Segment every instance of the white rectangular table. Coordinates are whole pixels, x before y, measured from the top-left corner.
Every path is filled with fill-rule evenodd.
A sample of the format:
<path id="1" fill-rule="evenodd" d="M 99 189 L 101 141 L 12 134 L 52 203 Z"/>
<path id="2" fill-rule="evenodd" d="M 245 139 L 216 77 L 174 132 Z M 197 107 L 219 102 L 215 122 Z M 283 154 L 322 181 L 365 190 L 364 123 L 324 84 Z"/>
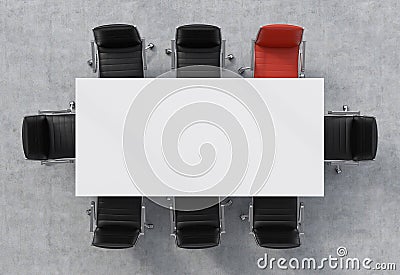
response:
<path id="1" fill-rule="evenodd" d="M 76 79 L 76 196 L 181 196 L 324 196 L 324 126 L 324 83 L 323 79 L 134 79 L 90 79 Z M 246 102 L 263 107 L 269 112 L 273 127 L 265 131 L 266 135 L 260 136 L 262 123 L 257 121 L 257 111 L 251 110 L 252 106 L 247 106 Z M 193 116 L 196 120 L 186 127 L 177 129 L 178 133 L 172 133 L 178 140 L 171 139 L 164 144 L 164 135 L 172 134 L 166 127 L 183 124 Z M 239 172 L 243 167 L 243 177 L 231 177 L 231 186 L 214 188 L 230 172 Z M 253 186 L 259 169 L 266 169 L 265 184 L 254 193 Z M 264 159 L 272 160 L 272 166 L 259 167 L 266 147 L 272 144 L 274 148 L 273 154 L 269 153 Z M 233 124 L 242 126 L 226 130 L 223 124 L 225 119 L 233 118 Z M 248 157 L 234 163 L 239 166 L 231 171 L 229 164 L 246 153 Z M 167 187 L 163 188 L 151 177 L 145 177 L 146 173 L 152 173 Z M 195 114 L 187 113 L 186 107 L 198 107 Z M 209 114 L 219 110 L 227 111 L 228 115 Z M 141 114 L 146 112 L 152 116 L 142 115 L 148 120 L 140 124 Z M 247 95 L 239 87 L 252 86 Z M 173 165 L 183 161 L 182 171 Z M 150 106 L 157 96 L 163 100 Z M 180 156 L 181 160 L 173 159 L 174 154 Z M 218 122 L 210 121 L 210 117 L 215 117 Z M 140 125 L 147 125 L 144 133 Z M 214 153 L 214 161 L 208 162 Z M 239 138 L 246 137 L 247 143 Z M 151 164 L 145 165 L 144 158 Z M 153 171 L 145 171 L 149 166 Z M 143 148 L 144 156 L 139 149 Z M 234 144 L 239 141 L 241 145 Z"/>

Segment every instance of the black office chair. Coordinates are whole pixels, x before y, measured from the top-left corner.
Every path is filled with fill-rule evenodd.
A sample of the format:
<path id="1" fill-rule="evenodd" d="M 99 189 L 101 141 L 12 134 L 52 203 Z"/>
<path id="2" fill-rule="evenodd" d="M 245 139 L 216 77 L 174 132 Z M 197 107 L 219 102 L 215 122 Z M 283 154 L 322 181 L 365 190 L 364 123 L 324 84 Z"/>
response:
<path id="1" fill-rule="evenodd" d="M 47 165 L 59 163 L 73 163 L 75 158 L 75 102 L 70 102 L 70 109 L 53 111 L 39 111 L 38 115 L 26 116 L 24 117 L 22 127 L 22 137 L 23 149 L 26 159 L 39 161 L 43 164 Z"/>
<path id="2" fill-rule="evenodd" d="M 133 247 L 136 243 L 139 236 L 144 234 L 144 228 L 153 228 L 153 224 L 145 224 L 145 208 L 142 197 L 98 197 L 97 209 L 94 201 L 91 202 L 91 208 L 87 210 L 87 213 L 90 217 L 90 232 L 94 231 L 94 235 L 92 245 L 100 248 L 117 249 L 121 249 Z M 96 224 L 96 230 L 93 229 L 95 222 Z"/>
<path id="3" fill-rule="evenodd" d="M 304 234 L 302 226 L 303 213 L 304 209 L 304 204 L 298 201 L 298 197 L 253 197 L 249 209 L 249 215 L 241 215 L 241 219 L 244 220 L 248 218 L 250 225 L 250 233 L 254 235 L 257 244 L 262 247 L 266 248 L 285 249 L 299 247 L 301 243 L 300 240 L 300 235 Z"/>
<path id="4" fill-rule="evenodd" d="M 327 115 L 324 117 L 325 139 L 325 162 L 331 165 L 336 165 L 335 169 L 338 174 L 342 172 L 340 165 L 359 165 L 359 161 L 374 160 L 376 156 L 377 150 L 378 135 L 376 119 L 375 117 L 367 116 L 360 116 L 360 111 L 350 111 L 347 105 L 343 105 L 343 111 L 329 111 Z"/>
<path id="5" fill-rule="evenodd" d="M 178 72 L 184 74 L 180 77 L 185 77 L 185 72 L 188 72 L 188 76 L 192 78 L 191 70 L 196 70 L 196 76 L 206 77 L 215 76 L 216 68 L 225 67 L 225 59 L 231 60 L 235 57 L 231 54 L 225 56 L 225 40 L 222 40 L 220 27 L 202 24 L 193 24 L 191 25 L 184 25 L 176 28 L 176 39 L 171 41 L 171 48 L 166 49 L 166 54 L 171 55 L 171 69 L 179 69 Z M 182 69 L 182 67 L 197 66 L 192 68 Z"/>
<path id="6" fill-rule="evenodd" d="M 140 37 L 138 30 L 135 26 L 124 24 L 112 24 L 110 25 L 105 25 L 94 28 L 93 31 L 95 40 L 91 42 L 91 48 L 92 58 L 88 61 L 88 65 L 92 68 L 94 73 L 98 72 L 98 76 L 102 78 L 141 78 L 145 76 L 145 70 L 147 70 L 146 50 L 154 48 L 154 44 L 150 43 L 145 47 L 145 39 Z"/>
<path id="7" fill-rule="evenodd" d="M 215 198 L 216 204 L 197 210 L 182 210 L 179 206 L 180 202 L 185 201 L 195 201 L 203 198 L 189 197 L 182 197 L 178 198 L 174 198 L 170 207 L 171 229 L 171 235 L 175 238 L 176 244 L 179 248 L 194 249 L 212 248 L 219 245 L 220 241 L 220 235 L 225 233 L 224 211 L 225 207 L 231 205 L 232 201 L 229 200 L 227 203 L 220 203 L 217 197 Z"/>

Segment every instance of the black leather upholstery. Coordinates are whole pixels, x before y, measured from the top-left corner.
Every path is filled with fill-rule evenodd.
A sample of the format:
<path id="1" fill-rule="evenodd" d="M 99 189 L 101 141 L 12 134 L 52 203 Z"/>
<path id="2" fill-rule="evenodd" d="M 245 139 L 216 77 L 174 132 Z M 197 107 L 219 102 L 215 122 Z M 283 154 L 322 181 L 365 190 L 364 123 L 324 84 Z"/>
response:
<path id="1" fill-rule="evenodd" d="M 41 160 L 65 158 L 75 158 L 75 114 L 64 114 L 62 115 L 44 115 L 28 116 L 23 119 L 22 133 L 23 147 L 25 156 L 27 159 L 36 160 Z"/>
<path id="2" fill-rule="evenodd" d="M 23 148 L 26 159 L 39 160 L 45 160 L 48 158 L 49 146 L 49 133 L 47 120 L 45 115 L 37 115 L 33 116 L 27 116 L 23 119 L 22 134 Z"/>
<path id="3" fill-rule="evenodd" d="M 176 240 L 177 246 L 181 248 L 196 249 L 218 246 L 220 239 L 220 224 L 219 203 L 213 206 L 205 209 L 193 211 L 175 211 Z"/>
<path id="4" fill-rule="evenodd" d="M 359 116 L 354 117 L 352 132 L 352 140 L 351 140 L 353 156 L 353 160 L 359 161 L 362 160 L 370 160 L 375 159 L 377 148 L 378 135 L 376 119 L 373 117 Z"/>
<path id="5" fill-rule="evenodd" d="M 141 207 L 142 197 L 98 197 L 97 214 L 97 227 L 94 233 L 94 236 L 92 244 L 97 247 L 115 249 L 128 248 L 134 246 L 141 231 Z"/>
<path id="6" fill-rule="evenodd" d="M 356 161 L 363 160 L 371 160 L 375 158 L 377 149 L 377 143 L 378 137 L 376 120 L 374 117 L 358 116 L 325 116 L 324 124 L 325 130 L 325 160 L 352 160 Z"/>
<path id="7" fill-rule="evenodd" d="M 299 233 L 297 227 L 297 216 L 298 210 L 296 197 L 253 197 L 253 232 L 257 242 L 261 247 L 270 248 L 292 248 L 300 246 L 300 242 Z"/>
<path id="8" fill-rule="evenodd" d="M 325 122 L 324 129 L 325 143 L 324 147 L 325 153 L 325 159 L 336 160 L 352 160 L 351 143 L 351 132 L 353 121 L 353 117 L 331 116 L 325 116 Z"/>
<path id="9" fill-rule="evenodd" d="M 142 42 L 138 30 L 133 25 L 117 24 L 113 24 L 111 25 L 105 25 L 97 27 L 93 29 L 96 45 L 97 43 L 99 62 L 99 76 L 105 78 L 144 77 L 142 50 Z"/>
<path id="10" fill-rule="evenodd" d="M 75 115 L 55 115 L 47 116 L 47 118 L 49 129 L 49 159 L 68 158 L 75 158 Z"/>
<path id="11" fill-rule="evenodd" d="M 221 49 L 221 44 L 222 42 L 220 28 L 212 25 L 194 24 L 192 25 L 186 25 L 178 27 L 176 31 L 176 41 L 177 63 L 177 68 L 196 65 L 204 65 L 220 67 Z"/>

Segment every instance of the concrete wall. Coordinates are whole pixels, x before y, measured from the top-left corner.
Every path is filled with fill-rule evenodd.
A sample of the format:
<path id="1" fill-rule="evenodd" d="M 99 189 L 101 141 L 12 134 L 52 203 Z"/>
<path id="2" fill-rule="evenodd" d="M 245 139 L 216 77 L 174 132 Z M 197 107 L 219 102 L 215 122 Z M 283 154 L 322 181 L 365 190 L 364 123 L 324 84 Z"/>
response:
<path id="1" fill-rule="evenodd" d="M 314 1 L 310 0 L 300 1 L 275 0 L 265 1 L 223 1 L 219 0 L 199 1 L 76 1 L 56 1 L 42 0 L 18 1 L 2 0 L 0 4 L 0 154 L 0 274 L 110 274 L 114 273 L 139 274 L 251 274 L 268 272 L 257 270 L 256 261 L 267 250 L 259 248 L 248 233 L 248 224 L 239 220 L 239 214 L 247 210 L 248 198 L 233 198 L 234 204 L 227 212 L 227 233 L 223 236 L 221 246 L 210 250 L 190 251 L 177 249 L 169 236 L 168 211 L 149 203 L 148 217 L 157 227 L 140 240 L 134 249 L 119 251 L 108 251 L 90 247 L 91 240 L 85 211 L 91 199 L 74 197 L 74 165 L 47 167 L 24 160 L 21 143 L 21 122 L 24 115 L 34 113 L 39 109 L 65 108 L 74 95 L 74 79 L 78 77 L 94 77 L 86 63 L 90 56 L 89 41 L 92 37 L 91 28 L 101 24 L 119 22 L 136 24 L 143 36 L 157 45 L 149 57 L 149 76 L 154 77 L 168 70 L 170 62 L 164 51 L 173 37 L 176 26 L 187 23 L 199 22 L 219 25 L 227 42 L 227 52 L 233 53 L 236 58 L 228 67 L 233 70 L 250 62 L 249 42 L 256 34 L 259 26 L 270 23 L 291 23 L 304 26 L 307 43 L 307 77 L 325 77 L 325 109 L 338 109 L 345 103 L 365 114 L 376 115 L 380 129 L 377 161 L 343 169 L 342 175 L 336 175 L 331 167 L 325 167 L 325 198 L 303 198 L 306 205 L 305 226 L 306 233 L 301 247 L 293 250 L 268 250 L 269 257 L 324 257 L 330 254 L 336 255 L 336 248 L 341 245 L 347 247 L 350 256 L 370 257 L 378 261 L 398 261 L 400 254 L 398 246 L 400 239 L 398 200 L 400 195 L 399 174 L 400 126 L 399 59 L 400 32 L 399 1 Z"/>

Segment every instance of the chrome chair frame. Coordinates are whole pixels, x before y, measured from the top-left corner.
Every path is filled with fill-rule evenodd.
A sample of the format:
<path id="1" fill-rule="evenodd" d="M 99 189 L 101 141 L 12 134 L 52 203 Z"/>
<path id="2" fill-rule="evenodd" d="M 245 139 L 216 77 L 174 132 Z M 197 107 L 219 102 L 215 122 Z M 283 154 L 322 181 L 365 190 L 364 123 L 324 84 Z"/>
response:
<path id="1" fill-rule="evenodd" d="M 255 54 L 255 39 L 252 39 L 251 42 L 251 46 L 250 51 L 251 61 L 250 66 L 246 67 L 240 67 L 238 70 L 238 74 L 242 75 L 246 70 L 250 70 L 251 72 L 251 77 L 254 77 L 254 72 Z"/>
<path id="2" fill-rule="evenodd" d="M 305 208 L 304 203 L 300 201 L 299 197 L 297 197 L 297 229 L 299 232 L 300 237 L 305 235 L 304 227 L 303 223 L 304 215 L 304 210 Z M 239 218 L 243 221 L 248 220 L 250 226 L 250 230 L 249 234 L 251 234 L 254 238 L 257 244 L 255 233 L 254 235 L 253 229 L 254 225 L 253 224 L 254 217 L 253 216 L 253 207 L 254 197 L 252 197 L 249 206 L 248 214 L 241 214 Z"/>
<path id="3" fill-rule="evenodd" d="M 90 208 L 86 210 L 86 214 L 88 215 L 90 219 L 89 226 L 89 233 L 93 233 L 95 229 L 95 225 L 97 228 L 97 215 L 96 217 L 97 209 L 96 203 L 95 201 L 91 201 Z M 141 199 L 141 221 L 139 237 L 145 234 L 145 228 L 148 229 L 153 229 L 154 225 L 150 223 L 146 223 L 146 214 L 145 206 L 143 202 L 143 196 Z"/>
<path id="4" fill-rule="evenodd" d="M 169 206 L 170 212 L 170 236 L 172 236 L 175 240 L 176 243 L 176 235 L 175 214 L 175 197 L 168 197 L 167 200 L 170 201 L 170 208 Z M 229 199 L 224 204 L 221 200 L 219 203 L 220 226 L 220 236 L 222 236 L 222 234 L 226 233 L 225 220 L 225 207 L 232 205 L 233 201 Z M 220 237 L 220 241 L 221 243 L 221 239 Z"/>

